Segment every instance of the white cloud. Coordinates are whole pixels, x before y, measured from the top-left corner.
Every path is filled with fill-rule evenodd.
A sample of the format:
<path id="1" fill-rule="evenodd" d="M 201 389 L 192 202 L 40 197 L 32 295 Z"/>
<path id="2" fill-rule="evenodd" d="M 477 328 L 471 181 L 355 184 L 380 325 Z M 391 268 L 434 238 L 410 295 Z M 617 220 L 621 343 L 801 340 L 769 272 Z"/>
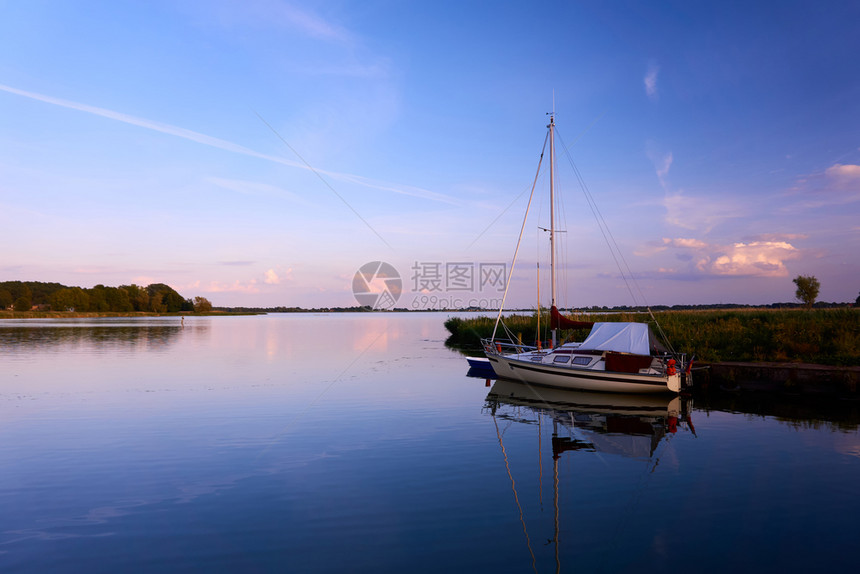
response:
<path id="1" fill-rule="evenodd" d="M 662 183 L 664 179 L 668 174 L 670 169 L 673 162 L 673 156 L 672 152 L 668 152 L 667 154 L 663 156 L 662 160 L 659 164 L 655 166 L 658 179 L 659 177 Z"/>
<path id="2" fill-rule="evenodd" d="M 797 201 L 785 204 L 779 211 L 795 213 L 815 209 L 846 205 L 860 201 L 860 165 L 836 163 L 821 172 L 799 177 L 794 187 L 788 190 L 784 195 L 790 199 L 798 198 Z"/>
<path id="3" fill-rule="evenodd" d="M 294 5 L 278 4 L 279 10 L 277 14 L 285 22 L 310 36 L 321 39 L 338 42 L 348 42 L 352 40 L 351 35 L 347 30 L 324 19 L 315 14 L 301 9 Z"/>
<path id="4" fill-rule="evenodd" d="M 703 258 L 698 261 L 696 266 L 699 270 L 711 275 L 744 276 L 775 277 L 784 277 L 788 275 L 788 271 L 785 265 L 785 261 L 796 258 L 799 254 L 798 249 L 786 242 L 763 242 L 736 243 L 725 249 L 723 253 Z"/>
<path id="5" fill-rule="evenodd" d="M 270 269 L 265 272 L 265 277 L 264 281 L 266 284 L 275 285 L 280 284 L 281 281 L 277 273 L 274 269 Z"/>
<path id="6" fill-rule="evenodd" d="M 337 18 L 308 9 L 307 2 L 286 2 L 282 0 L 247 0 L 241 3 L 230 0 L 210 0 L 206 4 L 205 14 L 195 13 L 195 19 L 214 18 L 216 25 L 227 30 L 232 36 L 236 27 L 247 29 L 243 35 L 256 36 L 273 32 L 280 36 L 287 36 L 297 41 L 307 43 L 302 37 L 310 39 L 309 47 L 300 58 L 290 58 L 282 63 L 303 74 L 359 78 L 388 78 L 390 74 L 390 59 L 376 55 L 366 47 L 367 42 L 358 34 L 337 22 Z M 318 58 L 313 56 L 321 46 L 325 51 L 334 46 L 334 51 L 326 51 L 326 57 Z M 320 5 L 326 12 L 333 13 L 336 7 L 332 5 Z"/>
<path id="7" fill-rule="evenodd" d="M 701 233 L 708 233 L 717 225 L 723 221 L 746 215 L 750 201 L 737 201 L 725 194 L 718 195 L 710 194 L 706 196 L 688 196 L 681 190 L 673 191 L 667 180 L 674 161 L 673 152 L 661 150 L 657 141 L 646 141 L 645 153 L 654 165 L 655 173 L 664 191 L 663 205 L 666 211 L 665 220 L 669 224 Z"/>
<path id="8" fill-rule="evenodd" d="M 810 235 L 801 233 L 763 233 L 765 234 L 760 234 L 753 237 L 746 238 L 745 241 L 750 242 L 756 241 L 761 242 L 761 241 L 770 242 L 789 242 L 801 239 L 807 239 Z"/>
<path id="9" fill-rule="evenodd" d="M 717 225 L 724 221 L 745 215 L 743 204 L 726 200 L 724 201 L 684 195 L 681 191 L 676 193 L 667 193 L 664 198 L 663 203 L 666 210 L 665 222 L 685 229 L 694 230 L 700 233 L 708 233 Z"/>
<path id="10" fill-rule="evenodd" d="M 666 152 L 660 151 L 657 143 L 649 140 L 646 144 L 646 156 L 650 159 L 654 166 L 656 174 L 664 191 L 668 189 L 666 179 L 674 160 L 672 151 Z"/>
<path id="11" fill-rule="evenodd" d="M 658 88 L 657 84 L 659 69 L 655 62 L 651 62 L 648 67 L 646 74 L 644 78 L 644 83 L 646 94 L 651 100 L 656 100 L 658 97 Z"/>
<path id="12" fill-rule="evenodd" d="M 704 249 L 708 247 L 708 244 L 701 240 L 690 238 L 664 238 L 659 242 L 652 242 L 636 250 L 634 254 L 643 257 L 649 257 L 665 251 L 670 248 L 687 249 Z"/>
<path id="13" fill-rule="evenodd" d="M 280 32 L 293 34 L 297 32 L 305 36 L 329 42 L 348 44 L 353 41 L 353 35 L 343 27 L 304 8 L 300 8 L 294 3 L 289 3 L 282 0 L 247 0 L 243 2 L 235 2 L 231 0 L 209 0 L 205 4 L 205 10 L 195 14 L 196 19 L 214 18 L 219 26 L 232 29 L 238 26 L 254 30 L 265 29 L 274 29 Z"/>

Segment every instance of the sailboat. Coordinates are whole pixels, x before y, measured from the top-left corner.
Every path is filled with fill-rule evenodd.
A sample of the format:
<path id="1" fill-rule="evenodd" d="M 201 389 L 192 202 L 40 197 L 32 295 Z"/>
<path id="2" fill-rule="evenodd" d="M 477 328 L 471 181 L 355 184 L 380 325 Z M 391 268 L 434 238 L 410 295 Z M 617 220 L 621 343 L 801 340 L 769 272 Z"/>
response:
<path id="1" fill-rule="evenodd" d="M 561 315 L 556 305 L 556 231 L 554 175 L 555 167 L 555 129 L 554 114 L 550 114 L 547 138 L 549 145 L 550 175 L 549 179 L 551 284 L 551 341 L 548 349 L 523 345 L 510 339 L 497 339 L 496 336 L 502 317 L 506 288 L 491 339 L 481 339 L 485 354 L 498 377 L 517 380 L 527 383 L 559 388 L 622 393 L 679 393 L 682 389 L 682 368 L 688 375 L 690 364 L 685 364 L 685 356 L 676 356 L 669 347 L 658 339 L 648 323 L 640 322 L 597 322 L 573 321 Z M 582 342 L 557 343 L 557 329 L 590 328 L 590 333 Z M 510 270 L 509 284 L 515 267 L 518 244 Z"/>

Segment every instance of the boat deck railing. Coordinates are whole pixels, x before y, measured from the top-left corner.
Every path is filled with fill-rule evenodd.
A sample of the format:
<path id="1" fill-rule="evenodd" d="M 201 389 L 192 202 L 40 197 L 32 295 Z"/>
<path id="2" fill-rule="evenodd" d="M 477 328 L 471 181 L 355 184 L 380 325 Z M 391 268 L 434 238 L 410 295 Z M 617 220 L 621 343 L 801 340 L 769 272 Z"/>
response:
<path id="1" fill-rule="evenodd" d="M 531 352 L 539 350 L 537 346 L 527 345 L 508 339 L 481 339 L 482 346 L 487 354 L 507 355 L 508 354 L 519 354 Z"/>

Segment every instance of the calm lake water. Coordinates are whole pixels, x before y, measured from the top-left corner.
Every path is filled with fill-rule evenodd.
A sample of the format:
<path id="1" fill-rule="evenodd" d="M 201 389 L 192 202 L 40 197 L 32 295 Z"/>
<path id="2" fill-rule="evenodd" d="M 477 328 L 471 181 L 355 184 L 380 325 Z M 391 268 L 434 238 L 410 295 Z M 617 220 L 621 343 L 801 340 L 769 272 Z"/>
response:
<path id="1" fill-rule="evenodd" d="M 629 398 L 533 389 L 502 381 L 488 388 L 484 379 L 468 378 L 465 358 L 444 346 L 443 313 L 399 314 L 390 313 L 198 318 L 179 318 L 0 321 L 0 572 L 635 572 L 815 571 L 856 567 L 860 505 L 860 437 L 852 407 L 779 417 L 752 413 L 730 400 L 716 407 L 667 397 L 644 403 Z"/>

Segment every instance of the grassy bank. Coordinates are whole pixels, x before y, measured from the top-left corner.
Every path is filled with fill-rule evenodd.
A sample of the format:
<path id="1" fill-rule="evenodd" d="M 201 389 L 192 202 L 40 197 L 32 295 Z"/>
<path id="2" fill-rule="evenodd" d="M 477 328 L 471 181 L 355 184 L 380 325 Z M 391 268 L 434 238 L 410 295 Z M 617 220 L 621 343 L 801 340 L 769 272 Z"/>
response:
<path id="1" fill-rule="evenodd" d="M 788 310 L 750 310 L 671 311 L 656 313 L 660 325 L 677 351 L 696 355 L 699 362 L 747 361 L 760 362 L 804 362 L 831 365 L 860 365 L 860 309 Z M 451 334 L 447 344 L 464 348 L 480 348 L 479 340 L 492 334 L 494 318 L 459 319 L 455 317 L 446 321 L 445 326 Z M 533 314 L 508 317 L 505 322 L 515 335 L 521 334 L 524 343 L 534 341 L 537 317 Z M 579 318 L 583 320 L 606 321 L 643 321 L 647 315 L 628 313 L 612 313 Z M 581 340 L 587 333 L 582 330 L 560 334 L 573 340 Z M 542 317 L 542 327 L 548 325 L 548 317 Z"/>

